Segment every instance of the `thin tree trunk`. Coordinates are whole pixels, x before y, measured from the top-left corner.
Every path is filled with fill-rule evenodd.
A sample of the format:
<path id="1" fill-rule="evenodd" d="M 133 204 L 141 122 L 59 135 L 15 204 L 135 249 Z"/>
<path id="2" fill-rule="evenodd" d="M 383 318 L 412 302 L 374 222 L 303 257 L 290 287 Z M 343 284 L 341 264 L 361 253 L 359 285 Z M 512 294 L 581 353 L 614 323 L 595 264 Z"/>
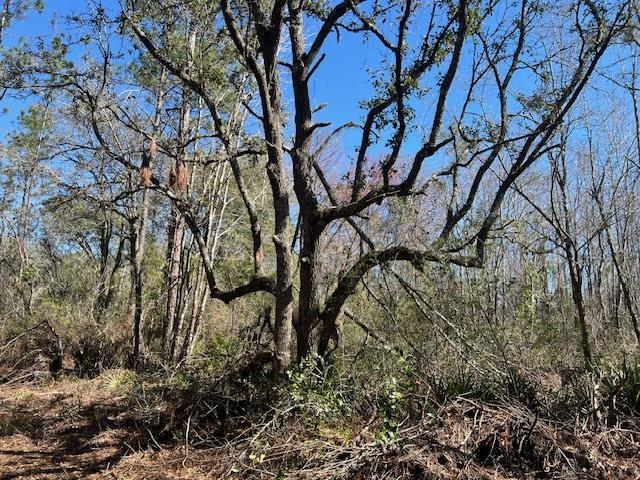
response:
<path id="1" fill-rule="evenodd" d="M 103 313 L 109 309 L 112 303 L 117 290 L 116 281 L 117 272 L 122 265 L 126 242 L 126 238 L 123 234 L 119 242 L 117 251 L 114 260 L 113 265 L 109 270 L 107 263 L 101 258 L 100 280 L 98 287 L 98 296 L 96 300 L 96 304 L 94 310 L 94 317 L 99 320 Z"/>
<path id="2" fill-rule="evenodd" d="M 175 360 L 176 352 L 183 321 L 182 294 L 182 287 L 184 283 L 183 269 L 184 246 L 186 226 L 184 217 L 174 203 L 172 209 L 169 229 L 167 255 L 168 268 L 167 279 L 167 300 L 166 315 L 163 328 L 163 346 L 165 357 L 171 363 Z M 185 161 L 187 152 L 186 147 L 189 136 L 191 111 L 189 90 L 185 88 L 182 93 L 181 115 L 177 139 L 178 146 L 175 165 L 171 173 L 170 186 L 176 195 L 183 196 L 185 192 L 187 176 Z M 189 75 L 192 69 L 197 33 L 192 27 L 186 46 L 187 65 L 184 69 Z"/>
<path id="3" fill-rule="evenodd" d="M 281 158 L 276 162 L 271 159 L 268 169 L 274 195 L 275 227 L 274 243 L 276 252 L 276 263 L 277 273 L 276 277 L 275 308 L 275 347 L 274 370 L 276 377 L 281 378 L 285 375 L 291 360 L 290 346 L 292 329 L 293 299 L 292 282 L 291 248 L 291 236 L 290 227 L 289 204 L 285 181 L 286 176 Z M 281 138 L 279 134 L 276 138 Z"/>
<path id="4" fill-rule="evenodd" d="M 580 336 L 580 344 L 585 362 L 587 367 L 592 366 L 592 355 L 589 338 L 582 287 L 582 273 L 580 268 L 572 245 L 566 243 L 564 248 L 569 266 L 569 271 L 573 302 L 576 309 L 576 323 Z"/>
<path id="5" fill-rule="evenodd" d="M 174 206 L 172 209 L 169 230 L 167 252 L 167 257 L 168 269 L 166 281 L 167 291 L 167 304 L 165 318 L 163 326 L 163 348 L 165 357 L 168 361 L 172 361 L 176 343 L 180 330 L 180 292 L 182 280 L 182 261 L 184 249 L 185 223 L 183 217 Z"/>
<path id="6" fill-rule="evenodd" d="M 133 345 L 132 360 L 132 368 L 137 370 L 140 355 L 141 345 L 141 328 L 143 317 L 143 287 L 142 257 L 140 249 L 144 245 L 139 236 L 141 232 L 136 218 L 130 220 L 130 240 L 131 248 L 130 252 L 132 259 L 132 284 L 134 308 Z"/>
<path id="7" fill-rule="evenodd" d="M 613 244 L 609 228 L 605 228 L 607 243 L 610 250 L 612 260 L 618 276 L 618 279 L 623 300 L 631 320 L 632 326 L 638 344 L 640 347 L 640 329 L 638 319 L 638 317 L 632 295 L 628 280 L 620 259 Z"/>
<path id="8" fill-rule="evenodd" d="M 144 311 L 143 299 L 144 283 L 143 261 L 145 252 L 147 223 L 148 218 L 150 189 L 145 187 L 142 192 L 142 197 L 137 215 L 130 221 L 131 229 L 132 270 L 134 297 L 134 322 L 132 364 L 133 369 L 138 369 L 142 344 L 141 333 Z M 148 152 L 143 153 L 143 168 L 142 175 L 151 175 L 151 171 L 157 159 L 157 139 L 160 123 L 160 115 L 164 100 L 164 92 L 163 85 L 166 74 L 163 70 L 160 78 L 160 82 L 156 96 L 155 115 L 153 122 L 153 127 Z M 147 187 L 146 183 L 148 179 L 141 178 L 143 186 Z"/>

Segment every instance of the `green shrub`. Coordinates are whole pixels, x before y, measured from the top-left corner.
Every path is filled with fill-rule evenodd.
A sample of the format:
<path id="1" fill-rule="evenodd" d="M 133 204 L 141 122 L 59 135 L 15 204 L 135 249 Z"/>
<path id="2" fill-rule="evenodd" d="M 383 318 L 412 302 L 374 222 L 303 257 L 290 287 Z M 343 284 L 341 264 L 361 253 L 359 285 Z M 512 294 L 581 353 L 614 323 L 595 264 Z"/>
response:
<path id="1" fill-rule="evenodd" d="M 345 398 L 345 393 L 340 382 L 340 378 L 334 366 L 326 363 L 318 356 L 310 356 L 288 372 L 289 382 L 286 388 L 286 393 L 302 411 L 311 415 L 319 420 L 328 420 L 336 418 L 349 412 L 351 403 Z"/>
<path id="2" fill-rule="evenodd" d="M 631 415 L 640 414 L 640 366 L 637 362 L 629 363 L 625 360 L 621 364 L 617 365 L 613 364 L 596 367 L 595 372 L 598 376 L 602 387 L 602 396 L 607 408 L 610 417 L 620 414 Z"/>
<path id="3" fill-rule="evenodd" d="M 104 388 L 109 392 L 115 395 L 131 395 L 140 391 L 142 384 L 140 377 L 134 371 L 123 369 L 115 369 L 104 372 L 101 376 L 100 379 Z"/>
<path id="4" fill-rule="evenodd" d="M 395 377 L 391 377 L 385 383 L 380 400 L 380 412 L 382 415 L 382 421 L 376 433 L 376 443 L 382 446 L 399 440 L 398 433 L 399 423 L 401 420 L 405 406 L 406 398 L 403 387 L 399 383 Z"/>
<path id="5" fill-rule="evenodd" d="M 432 394 L 437 403 L 444 403 L 454 400 L 459 397 L 471 398 L 485 400 L 493 399 L 495 395 L 490 381 L 485 378 L 479 378 L 467 369 L 463 367 L 457 371 L 444 376 L 431 379 L 429 383 L 432 388 Z"/>

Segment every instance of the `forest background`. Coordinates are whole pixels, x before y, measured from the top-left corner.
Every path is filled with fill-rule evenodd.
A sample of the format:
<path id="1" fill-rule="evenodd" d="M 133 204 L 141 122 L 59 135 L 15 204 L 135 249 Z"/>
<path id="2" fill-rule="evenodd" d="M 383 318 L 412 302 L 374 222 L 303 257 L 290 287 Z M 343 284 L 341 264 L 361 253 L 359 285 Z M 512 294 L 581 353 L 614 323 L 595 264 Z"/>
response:
<path id="1" fill-rule="evenodd" d="M 0 24 L 3 133 L 0 161 L 0 322 L 2 381 L 66 374 L 88 379 L 109 372 L 111 383 L 138 385 L 128 393 L 139 396 L 148 375 L 190 397 L 221 395 L 243 404 L 289 405 L 329 423 L 344 415 L 372 419 L 376 445 L 400 443 L 403 423 L 461 397 L 493 401 L 508 398 L 534 413 L 529 440 L 539 415 L 595 431 L 631 422 L 640 409 L 640 280 L 640 138 L 638 6 L 634 1 L 446 1 L 198 0 L 51 2 L 4 0 Z"/>

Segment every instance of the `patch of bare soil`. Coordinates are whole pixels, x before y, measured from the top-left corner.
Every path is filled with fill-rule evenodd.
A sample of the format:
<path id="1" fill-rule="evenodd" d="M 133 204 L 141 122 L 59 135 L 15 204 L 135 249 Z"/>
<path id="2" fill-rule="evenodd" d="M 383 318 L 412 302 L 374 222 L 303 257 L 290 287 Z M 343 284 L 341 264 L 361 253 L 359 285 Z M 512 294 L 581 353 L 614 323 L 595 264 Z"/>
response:
<path id="1" fill-rule="evenodd" d="M 113 396 L 99 379 L 0 386 L 0 479 L 143 479 L 147 480 L 176 479 L 380 479 L 384 478 L 405 479 L 640 479 L 640 432 L 631 427 L 606 429 L 596 432 L 582 432 L 578 427 L 547 423 L 522 407 L 479 403 L 461 399 L 424 418 L 422 422 L 400 426 L 395 434 L 396 440 L 382 445 L 375 433 L 382 427 L 378 420 L 349 422 L 333 425 L 304 421 L 294 407 L 272 412 L 261 422 L 236 422 L 234 431 L 215 425 L 190 425 L 191 417 L 177 415 L 178 410 L 146 404 L 134 395 Z M 143 420 L 154 416 L 165 420 L 151 429 Z M 171 434 L 163 435 L 162 423 L 173 427 Z"/>
<path id="2" fill-rule="evenodd" d="M 90 382 L 64 382 L 31 385 L 0 387 L 0 479 L 26 478 L 45 479 L 72 478 L 91 478 L 94 474 L 100 476 L 120 460 L 131 444 L 136 445 L 137 434 L 132 434 L 126 424 L 126 420 L 117 418 L 125 411 L 126 405 L 122 399 L 110 397 Z"/>

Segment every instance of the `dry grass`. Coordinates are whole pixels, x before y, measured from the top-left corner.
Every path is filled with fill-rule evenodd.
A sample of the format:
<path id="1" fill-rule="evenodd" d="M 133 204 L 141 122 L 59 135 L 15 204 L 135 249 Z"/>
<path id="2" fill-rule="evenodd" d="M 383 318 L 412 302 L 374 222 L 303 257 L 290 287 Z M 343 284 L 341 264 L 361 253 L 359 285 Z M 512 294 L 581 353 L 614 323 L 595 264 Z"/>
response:
<path id="1" fill-rule="evenodd" d="M 233 479 L 508 479 L 535 478 L 575 479 L 640 479 L 640 433 L 633 419 L 628 420 L 624 428 L 613 428 L 592 432 L 571 425 L 554 423 L 538 417 L 522 406 L 499 403 L 478 402 L 461 398 L 418 420 L 407 420 L 399 425 L 394 441 L 382 444 L 374 433 L 382 426 L 379 418 L 346 418 L 333 421 L 310 422 L 294 407 L 267 410 L 260 421 L 238 416 L 225 420 L 227 427 L 212 423 L 207 424 L 190 409 L 167 404 L 149 405 L 140 401 L 140 392 L 121 394 L 109 387 L 119 376 L 112 372 L 93 380 L 72 380 L 0 387 L 0 478 L 5 479 L 196 479 L 228 478 Z"/>

